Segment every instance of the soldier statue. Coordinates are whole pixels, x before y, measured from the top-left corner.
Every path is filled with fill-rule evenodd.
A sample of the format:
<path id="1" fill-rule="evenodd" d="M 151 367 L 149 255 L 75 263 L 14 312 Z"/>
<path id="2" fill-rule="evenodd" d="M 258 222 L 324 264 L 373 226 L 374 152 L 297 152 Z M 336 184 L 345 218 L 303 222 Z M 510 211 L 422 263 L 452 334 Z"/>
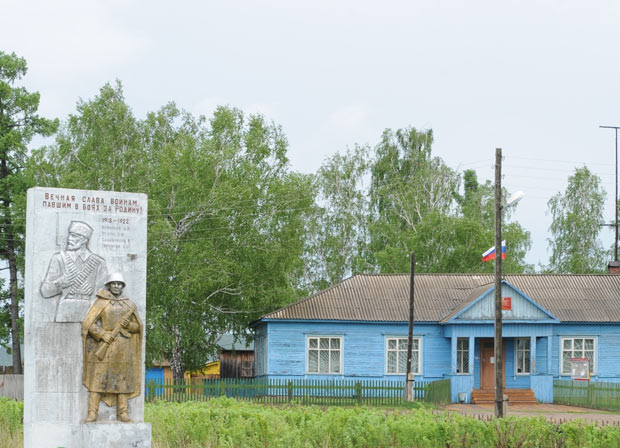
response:
<path id="1" fill-rule="evenodd" d="M 141 390 L 142 344 L 143 327 L 134 303 L 122 293 L 126 283 L 121 273 L 111 273 L 105 284 L 106 288 L 99 291 L 90 309 L 82 322 L 82 338 L 84 350 L 83 383 L 89 392 L 88 414 L 84 422 L 89 423 L 97 420 L 99 404 L 102 399 L 108 406 L 117 406 L 117 421 L 131 422 L 128 412 L 128 400 L 139 395 Z"/>

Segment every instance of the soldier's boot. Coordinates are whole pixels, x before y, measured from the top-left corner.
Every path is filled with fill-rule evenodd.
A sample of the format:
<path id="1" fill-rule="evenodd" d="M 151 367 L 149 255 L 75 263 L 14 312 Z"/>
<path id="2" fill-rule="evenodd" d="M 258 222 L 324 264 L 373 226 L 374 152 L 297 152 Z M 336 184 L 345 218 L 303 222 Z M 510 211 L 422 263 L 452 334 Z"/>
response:
<path id="1" fill-rule="evenodd" d="M 128 414 L 128 400 L 129 394 L 117 394 L 117 417 L 118 421 L 123 422 L 132 422 Z"/>
<path id="2" fill-rule="evenodd" d="M 89 392 L 88 412 L 86 420 L 85 418 L 85 423 L 93 422 L 97 420 L 99 404 L 101 396 L 101 394 L 96 392 Z"/>

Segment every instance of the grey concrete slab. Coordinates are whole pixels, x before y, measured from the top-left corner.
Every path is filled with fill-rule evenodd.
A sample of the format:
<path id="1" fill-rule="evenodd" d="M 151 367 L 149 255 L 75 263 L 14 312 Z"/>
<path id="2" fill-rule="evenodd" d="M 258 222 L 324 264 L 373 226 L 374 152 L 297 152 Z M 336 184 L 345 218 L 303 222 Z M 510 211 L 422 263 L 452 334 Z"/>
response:
<path id="1" fill-rule="evenodd" d="M 141 320 L 145 321 L 146 305 L 147 195 L 134 193 L 34 187 L 28 191 L 26 235 L 25 298 L 25 333 L 24 418 L 25 446 L 47 447 L 120 446 L 115 444 L 83 445 L 85 434 L 82 422 L 86 417 L 88 405 L 88 392 L 82 383 L 83 363 L 83 351 L 81 335 L 81 321 L 91 306 L 98 290 L 104 286 L 105 277 L 112 272 L 122 272 L 127 282 L 124 293 L 135 303 Z M 137 423 L 143 422 L 144 410 L 144 383 L 140 396 L 129 401 L 129 416 Z M 71 249 L 72 241 L 68 230 L 88 238 L 88 245 L 77 251 Z M 115 409 L 100 404 L 100 420 L 110 422 L 116 419 Z M 108 432 L 89 429 L 87 438 L 101 440 Z M 125 434 L 130 429 L 118 423 L 116 429 Z M 141 354 L 144 360 L 144 337 Z"/>

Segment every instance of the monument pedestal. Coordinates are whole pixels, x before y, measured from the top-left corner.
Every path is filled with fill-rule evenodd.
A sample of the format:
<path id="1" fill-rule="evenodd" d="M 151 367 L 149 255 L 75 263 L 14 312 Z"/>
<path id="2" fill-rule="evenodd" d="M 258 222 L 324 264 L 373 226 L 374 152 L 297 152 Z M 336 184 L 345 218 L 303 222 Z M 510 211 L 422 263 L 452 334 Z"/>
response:
<path id="1" fill-rule="evenodd" d="M 129 423 L 107 422 L 95 422 L 81 425 L 82 446 L 92 448 L 105 448 L 109 447 L 122 448 L 151 448 L 151 423 Z"/>
<path id="2" fill-rule="evenodd" d="M 38 423 L 29 428 L 29 446 L 40 448 L 55 448 L 59 447 L 70 448 L 151 448 L 151 423 L 122 423 L 110 421 L 81 424 L 66 424 Z"/>

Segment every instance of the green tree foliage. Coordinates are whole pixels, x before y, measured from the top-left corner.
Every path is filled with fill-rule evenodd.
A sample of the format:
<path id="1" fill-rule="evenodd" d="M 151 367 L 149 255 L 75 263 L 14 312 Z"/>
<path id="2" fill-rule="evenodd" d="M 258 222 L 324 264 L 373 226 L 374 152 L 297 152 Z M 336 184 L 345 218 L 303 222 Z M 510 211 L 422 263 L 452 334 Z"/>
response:
<path id="1" fill-rule="evenodd" d="M 370 252 L 381 272 L 407 272 L 409 263 L 408 254 L 415 251 L 417 265 L 422 271 L 431 272 L 436 264 L 432 252 L 442 250 L 448 241 L 449 214 L 459 181 L 457 173 L 445 165 L 441 159 L 432 157 L 431 150 L 433 139 L 432 131 L 417 131 L 414 127 L 395 131 L 388 129 L 384 131 L 381 141 L 375 149 L 375 159 L 371 169 L 370 203 L 371 207 L 370 222 Z"/>
<path id="2" fill-rule="evenodd" d="M 493 269 L 492 263 L 481 263 L 481 254 L 494 243 L 494 204 L 493 187 L 490 182 L 480 185 L 473 170 L 465 173 L 464 195 L 459 195 L 460 175 L 445 164 L 441 158 L 432 156 L 433 131 L 419 131 L 411 127 L 395 131 L 386 129 L 379 144 L 375 149 L 375 158 L 371 167 L 372 180 L 369 195 L 370 202 L 369 231 L 370 236 L 369 263 L 376 265 L 380 272 L 407 272 L 409 268 L 409 253 L 415 252 L 417 269 L 422 272 L 485 272 Z M 505 267 L 507 272 L 520 272 L 529 268 L 523 260 L 530 243 L 529 234 L 516 223 L 505 224 L 504 234 L 508 247 Z"/>
<path id="3" fill-rule="evenodd" d="M 0 258 L 8 263 L 9 275 L 8 292 L 0 300 L 2 306 L 0 321 L 10 320 L 10 338 L 12 342 L 13 368 L 15 373 L 22 373 L 20 342 L 19 306 L 22 295 L 18 283 L 18 274 L 23 268 L 24 225 L 25 221 L 24 211 L 25 193 L 28 186 L 23 170 L 28 156 L 28 145 L 34 136 L 48 136 L 54 133 L 57 127 L 57 121 L 44 119 L 37 114 L 39 103 L 39 93 L 29 93 L 25 88 L 16 85 L 27 73 L 27 62 L 13 53 L 9 54 L 0 51 L 0 236 Z M 0 344 L 6 345 L 7 341 L 6 333 L 0 332 Z"/>
<path id="4" fill-rule="evenodd" d="M 149 310 L 152 315 L 151 348 L 169 358 L 176 377 L 184 372 L 177 363 L 181 359 L 184 369 L 202 366 L 217 334 L 226 330 L 244 331 L 250 321 L 296 297 L 296 288 L 303 265 L 301 259 L 304 248 L 306 212 L 313 204 L 311 178 L 289 172 L 286 156 L 287 142 L 279 127 L 265 122 L 261 116 L 251 116 L 247 121 L 239 110 L 220 107 L 208 124 L 194 120 L 186 114 L 177 126 L 173 124 L 179 113 L 172 107 L 168 107 L 156 114 L 150 114 L 145 125 L 146 135 L 152 136 L 156 155 L 151 205 L 149 275 Z"/>
<path id="5" fill-rule="evenodd" d="M 33 178 L 48 185 L 143 192 L 149 194 L 147 305 L 147 359 L 169 359 L 175 378 L 182 378 L 184 371 L 202 367 L 215 348 L 214 339 L 223 331 L 244 332 L 250 321 L 294 299 L 303 269 L 302 255 L 305 245 L 307 216 L 313 205 L 312 177 L 290 172 L 286 155 L 287 141 L 280 127 L 267 122 L 260 116 L 246 117 L 237 109 L 220 106 L 209 121 L 180 110 L 171 103 L 137 121 L 123 98 L 121 84 L 104 86 L 96 98 L 78 103 L 77 113 L 69 118 L 53 147 L 43 149 L 33 157 Z"/>
<path id="6" fill-rule="evenodd" d="M 327 159 L 317 173 L 315 185 L 319 193 L 314 217 L 308 223 L 309 247 L 306 254 L 306 285 L 313 291 L 323 289 L 353 274 L 365 270 L 363 263 L 363 253 L 367 248 L 367 224 L 368 204 L 367 189 L 363 186 L 370 164 L 368 147 L 357 146 L 343 154 L 338 153 Z"/>
<path id="7" fill-rule="evenodd" d="M 149 168 L 147 150 L 143 145 L 139 122 L 134 117 L 123 95 L 121 84 L 118 80 L 115 85 L 106 84 L 101 89 L 98 97 L 88 101 L 78 100 L 76 114 L 70 114 L 67 121 L 63 123 L 52 148 L 44 148 L 34 151 L 29 163 L 32 169 L 27 171 L 32 177 L 31 182 L 47 186 L 101 190 L 132 191 L 146 191 L 150 177 L 146 175 Z"/>
<path id="8" fill-rule="evenodd" d="M 495 203 L 494 186 L 488 179 L 484 184 L 479 184 L 474 170 L 466 170 L 463 174 L 464 193 L 456 198 L 460 211 L 460 215 L 455 230 L 458 247 L 454 252 L 461 252 L 452 257 L 451 264 L 460 268 L 458 272 L 494 272 L 494 263 L 481 263 L 481 254 L 494 244 Z M 502 239 L 507 241 L 507 256 L 502 265 L 502 271 L 510 273 L 533 272 L 533 266 L 525 264 L 524 258 L 531 245 L 530 233 L 521 227 L 520 223 L 508 221 L 514 208 L 503 208 Z M 504 204 L 508 197 L 508 192 L 503 188 L 502 195 Z"/>
<path id="9" fill-rule="evenodd" d="M 601 184 L 601 179 L 585 166 L 575 170 L 568 180 L 568 185 L 563 194 L 559 192 L 548 201 L 548 211 L 552 217 L 552 223 L 549 229 L 552 236 L 548 241 L 551 253 L 549 270 L 560 273 L 594 273 L 603 271 L 609 254 L 604 250 L 598 237 L 601 229 L 600 225 L 603 221 L 603 210 L 606 193 Z"/>

